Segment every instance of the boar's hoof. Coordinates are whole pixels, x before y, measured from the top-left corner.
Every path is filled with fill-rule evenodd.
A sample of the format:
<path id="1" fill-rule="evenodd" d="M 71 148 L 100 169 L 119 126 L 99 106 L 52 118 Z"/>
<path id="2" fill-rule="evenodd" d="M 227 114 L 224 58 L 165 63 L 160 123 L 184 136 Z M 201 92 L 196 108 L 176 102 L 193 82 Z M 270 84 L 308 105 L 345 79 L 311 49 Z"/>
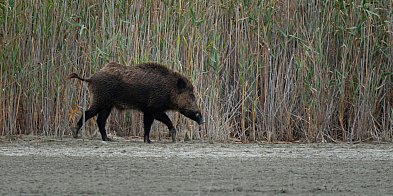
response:
<path id="1" fill-rule="evenodd" d="M 102 138 L 103 141 L 113 141 L 113 140 L 107 137 L 106 138 Z"/>
<path id="2" fill-rule="evenodd" d="M 169 132 L 171 137 L 172 137 L 172 141 L 175 142 L 176 142 L 176 134 L 177 130 L 174 128 L 172 128 L 172 130 L 171 128 Z"/>
<path id="3" fill-rule="evenodd" d="M 72 134 L 74 138 L 78 138 L 78 127 L 77 129 L 76 127 L 72 129 Z"/>
<path id="4" fill-rule="evenodd" d="M 150 143 L 152 143 L 150 139 L 148 138 L 144 138 L 144 143 L 152 144 Z"/>

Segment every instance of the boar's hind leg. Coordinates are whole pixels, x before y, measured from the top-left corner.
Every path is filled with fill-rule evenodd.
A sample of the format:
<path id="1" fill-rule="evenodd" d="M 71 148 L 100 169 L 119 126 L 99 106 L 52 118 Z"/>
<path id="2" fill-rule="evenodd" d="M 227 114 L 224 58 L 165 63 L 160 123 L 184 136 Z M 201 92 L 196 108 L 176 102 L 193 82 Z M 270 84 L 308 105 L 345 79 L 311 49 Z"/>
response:
<path id="1" fill-rule="evenodd" d="M 110 141 L 112 140 L 108 138 L 107 135 L 105 128 L 106 121 L 110 114 L 112 107 L 109 107 L 103 110 L 98 113 L 97 121 L 96 121 L 99 128 L 100 134 L 101 132 L 102 140 L 105 141 Z"/>
<path id="2" fill-rule="evenodd" d="M 100 110 L 98 108 L 94 107 L 90 107 L 86 112 L 85 110 L 85 122 L 96 115 Z M 79 120 L 77 124 L 77 126 L 74 131 L 73 134 L 74 138 L 77 138 L 79 131 L 83 124 L 83 115 L 82 115 Z"/>
<path id="3" fill-rule="evenodd" d="M 152 123 L 153 123 L 154 119 L 153 115 L 150 114 L 145 112 L 144 115 L 144 121 L 143 119 L 144 125 L 144 142 L 147 143 L 151 143 L 149 136 Z"/>
<path id="4" fill-rule="evenodd" d="M 165 124 L 168 128 L 170 132 L 170 134 L 172 137 L 172 141 L 175 142 L 176 142 L 176 130 L 168 116 L 164 113 L 160 113 L 156 115 L 155 114 L 154 118 L 159 121 Z"/>

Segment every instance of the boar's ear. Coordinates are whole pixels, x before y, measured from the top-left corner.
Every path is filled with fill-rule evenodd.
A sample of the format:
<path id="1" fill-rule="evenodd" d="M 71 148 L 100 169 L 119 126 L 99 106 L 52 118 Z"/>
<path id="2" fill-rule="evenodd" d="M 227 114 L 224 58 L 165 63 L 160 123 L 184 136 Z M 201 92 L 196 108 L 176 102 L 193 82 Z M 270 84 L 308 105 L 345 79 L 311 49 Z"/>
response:
<path id="1" fill-rule="evenodd" d="M 187 84 L 185 80 L 181 78 L 178 78 L 177 83 L 177 88 L 180 90 L 184 90 L 187 86 Z"/>

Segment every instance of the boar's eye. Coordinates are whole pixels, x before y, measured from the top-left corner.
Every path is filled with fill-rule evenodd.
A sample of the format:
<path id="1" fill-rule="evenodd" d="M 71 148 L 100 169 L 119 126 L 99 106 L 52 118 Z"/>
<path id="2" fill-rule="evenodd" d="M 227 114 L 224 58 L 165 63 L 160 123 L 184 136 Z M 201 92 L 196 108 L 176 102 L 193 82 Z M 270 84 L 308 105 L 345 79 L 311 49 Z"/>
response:
<path id="1" fill-rule="evenodd" d="M 182 90 L 186 88 L 187 86 L 187 84 L 185 80 L 181 78 L 178 78 L 177 83 L 177 88 L 180 90 Z"/>

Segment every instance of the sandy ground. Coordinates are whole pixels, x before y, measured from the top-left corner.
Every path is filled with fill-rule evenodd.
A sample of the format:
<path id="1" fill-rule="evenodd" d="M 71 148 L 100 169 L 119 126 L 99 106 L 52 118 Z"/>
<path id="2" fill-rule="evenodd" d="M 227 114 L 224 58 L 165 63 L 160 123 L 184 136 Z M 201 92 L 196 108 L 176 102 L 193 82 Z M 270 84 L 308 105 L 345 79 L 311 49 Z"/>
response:
<path id="1" fill-rule="evenodd" d="M 359 144 L 355 145 L 343 144 L 211 144 L 199 141 L 183 143 L 157 142 L 150 145 L 145 144 L 141 141 L 129 141 L 103 142 L 99 140 L 66 139 L 60 140 L 42 139 L 32 139 L 0 140 L 0 195 L 389 195 L 393 194 L 393 144 Z"/>

